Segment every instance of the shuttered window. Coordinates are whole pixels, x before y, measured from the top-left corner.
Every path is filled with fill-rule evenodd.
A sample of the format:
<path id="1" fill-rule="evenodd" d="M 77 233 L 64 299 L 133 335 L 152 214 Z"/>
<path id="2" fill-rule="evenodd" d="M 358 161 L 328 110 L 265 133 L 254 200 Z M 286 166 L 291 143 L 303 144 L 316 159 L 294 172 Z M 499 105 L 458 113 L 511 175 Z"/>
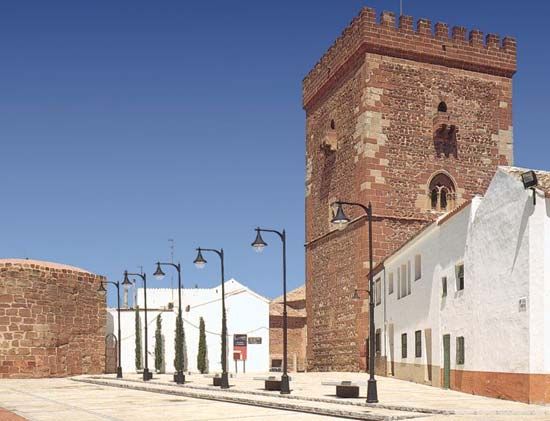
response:
<path id="1" fill-rule="evenodd" d="M 463 290 L 464 288 L 464 264 L 460 264 L 456 266 L 456 281 L 457 291 Z"/>
<path id="2" fill-rule="evenodd" d="M 404 332 L 401 336 L 401 350 L 402 358 L 407 358 L 407 334 L 405 333 Z"/>
<path id="3" fill-rule="evenodd" d="M 465 360 L 464 337 L 457 337 L 456 340 L 456 364 L 459 365 L 463 365 L 465 361 Z"/>
<path id="4" fill-rule="evenodd" d="M 421 336 L 421 331 L 416 331 L 415 334 L 415 356 L 416 358 L 420 358 L 422 355 Z"/>

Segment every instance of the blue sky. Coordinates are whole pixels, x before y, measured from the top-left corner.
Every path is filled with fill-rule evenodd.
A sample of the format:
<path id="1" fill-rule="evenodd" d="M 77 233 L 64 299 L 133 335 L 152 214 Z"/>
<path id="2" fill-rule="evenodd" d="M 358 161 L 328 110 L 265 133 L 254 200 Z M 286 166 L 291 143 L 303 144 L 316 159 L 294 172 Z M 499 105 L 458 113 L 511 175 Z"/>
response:
<path id="1" fill-rule="evenodd" d="M 312 0 L 265 2 L 247 0 L 125 1 L 49 1 L 0 2 L 0 121 L 2 198 L 0 256 L 49 260 L 79 266 L 118 280 L 125 268 L 136 271 L 141 264 L 151 274 L 156 260 L 169 257 L 169 237 L 176 240 L 176 259 L 183 261 L 185 285 L 214 286 L 219 280 L 219 267 L 213 255 L 207 268 L 200 272 L 191 264 L 196 246 L 226 248 L 226 277 L 234 277 L 269 298 L 281 294 L 280 249 L 277 237 L 265 237 L 270 246 L 259 256 L 249 248 L 257 224 L 288 230 L 289 288 L 304 283 L 304 113 L 301 107 L 301 79 L 363 5 L 398 12 L 400 1 Z M 404 0 L 405 14 L 517 37 L 520 63 L 514 82 L 514 120 L 516 165 L 548 169 L 547 120 L 549 51 L 546 18 L 550 13 L 549 2 L 460 1 L 456 2 Z M 169 282 L 151 282 L 151 286 L 169 286 Z"/>

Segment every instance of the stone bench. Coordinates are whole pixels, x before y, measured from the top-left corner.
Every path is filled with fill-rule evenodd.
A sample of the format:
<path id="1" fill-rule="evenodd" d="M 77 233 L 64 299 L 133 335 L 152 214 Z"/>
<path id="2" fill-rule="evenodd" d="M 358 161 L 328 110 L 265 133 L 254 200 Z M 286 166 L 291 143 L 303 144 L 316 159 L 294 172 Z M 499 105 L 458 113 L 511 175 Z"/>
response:
<path id="1" fill-rule="evenodd" d="M 336 386 L 336 396 L 343 398 L 359 398 L 359 390 L 360 386 L 364 386 L 367 384 L 364 382 L 342 381 L 329 381 L 320 383 L 324 386 Z"/>
<path id="2" fill-rule="evenodd" d="M 254 377 L 253 380 L 262 381 L 264 381 L 264 389 L 268 391 L 280 391 L 281 389 L 281 377 L 269 376 L 267 377 Z M 289 376 L 289 380 L 290 382 L 290 378 Z"/>
<path id="3" fill-rule="evenodd" d="M 221 387 L 221 376 L 220 374 L 216 374 L 214 375 L 204 375 L 205 378 L 212 378 L 213 380 L 213 386 Z"/>

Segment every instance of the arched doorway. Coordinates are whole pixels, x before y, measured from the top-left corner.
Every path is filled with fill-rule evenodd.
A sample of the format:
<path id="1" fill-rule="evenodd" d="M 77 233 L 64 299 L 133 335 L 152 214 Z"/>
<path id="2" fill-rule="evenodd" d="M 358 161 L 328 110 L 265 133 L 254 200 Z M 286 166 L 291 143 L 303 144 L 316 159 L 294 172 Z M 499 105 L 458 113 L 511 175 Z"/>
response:
<path id="1" fill-rule="evenodd" d="M 112 333 L 105 336 L 105 374 L 113 374 L 117 372 L 117 340 L 116 336 Z"/>

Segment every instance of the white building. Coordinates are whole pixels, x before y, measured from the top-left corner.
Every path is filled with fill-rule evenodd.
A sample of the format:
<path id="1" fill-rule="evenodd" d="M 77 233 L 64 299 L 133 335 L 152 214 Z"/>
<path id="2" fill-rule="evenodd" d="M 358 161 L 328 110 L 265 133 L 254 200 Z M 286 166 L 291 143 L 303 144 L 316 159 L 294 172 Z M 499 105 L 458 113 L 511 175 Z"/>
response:
<path id="1" fill-rule="evenodd" d="M 524 188 L 521 177 L 526 170 L 510 167 L 499 167 L 484 197 L 476 197 L 428 226 L 378 266 L 375 277 L 375 311 L 377 367 L 398 378 L 489 396 L 535 403 L 550 403 L 550 173 L 536 171 L 539 183 L 534 192 Z"/>
<path id="2" fill-rule="evenodd" d="M 269 300 L 259 295 L 232 278 L 225 283 L 227 324 L 228 328 L 228 372 L 266 372 L 269 368 Z M 186 371 L 197 372 L 197 359 L 200 317 L 204 319 L 205 324 L 209 373 L 221 372 L 221 285 L 210 289 L 182 289 L 182 314 L 184 323 L 186 354 L 188 363 Z M 156 321 L 157 315 L 161 315 L 164 346 L 165 372 L 170 373 L 174 371 L 174 342 L 176 318 L 178 309 L 178 289 L 165 289 L 147 288 L 149 369 L 154 372 L 154 356 Z M 135 372 L 135 322 L 136 312 L 133 308 L 121 311 L 122 365 L 123 372 Z M 234 335 L 247 335 L 246 347 L 247 354 L 246 361 L 234 362 L 233 343 Z M 144 303 L 143 288 L 137 288 L 137 301 L 141 321 L 142 344 L 144 344 Z M 118 334 L 117 309 L 112 307 L 109 311 L 107 333 Z"/>

